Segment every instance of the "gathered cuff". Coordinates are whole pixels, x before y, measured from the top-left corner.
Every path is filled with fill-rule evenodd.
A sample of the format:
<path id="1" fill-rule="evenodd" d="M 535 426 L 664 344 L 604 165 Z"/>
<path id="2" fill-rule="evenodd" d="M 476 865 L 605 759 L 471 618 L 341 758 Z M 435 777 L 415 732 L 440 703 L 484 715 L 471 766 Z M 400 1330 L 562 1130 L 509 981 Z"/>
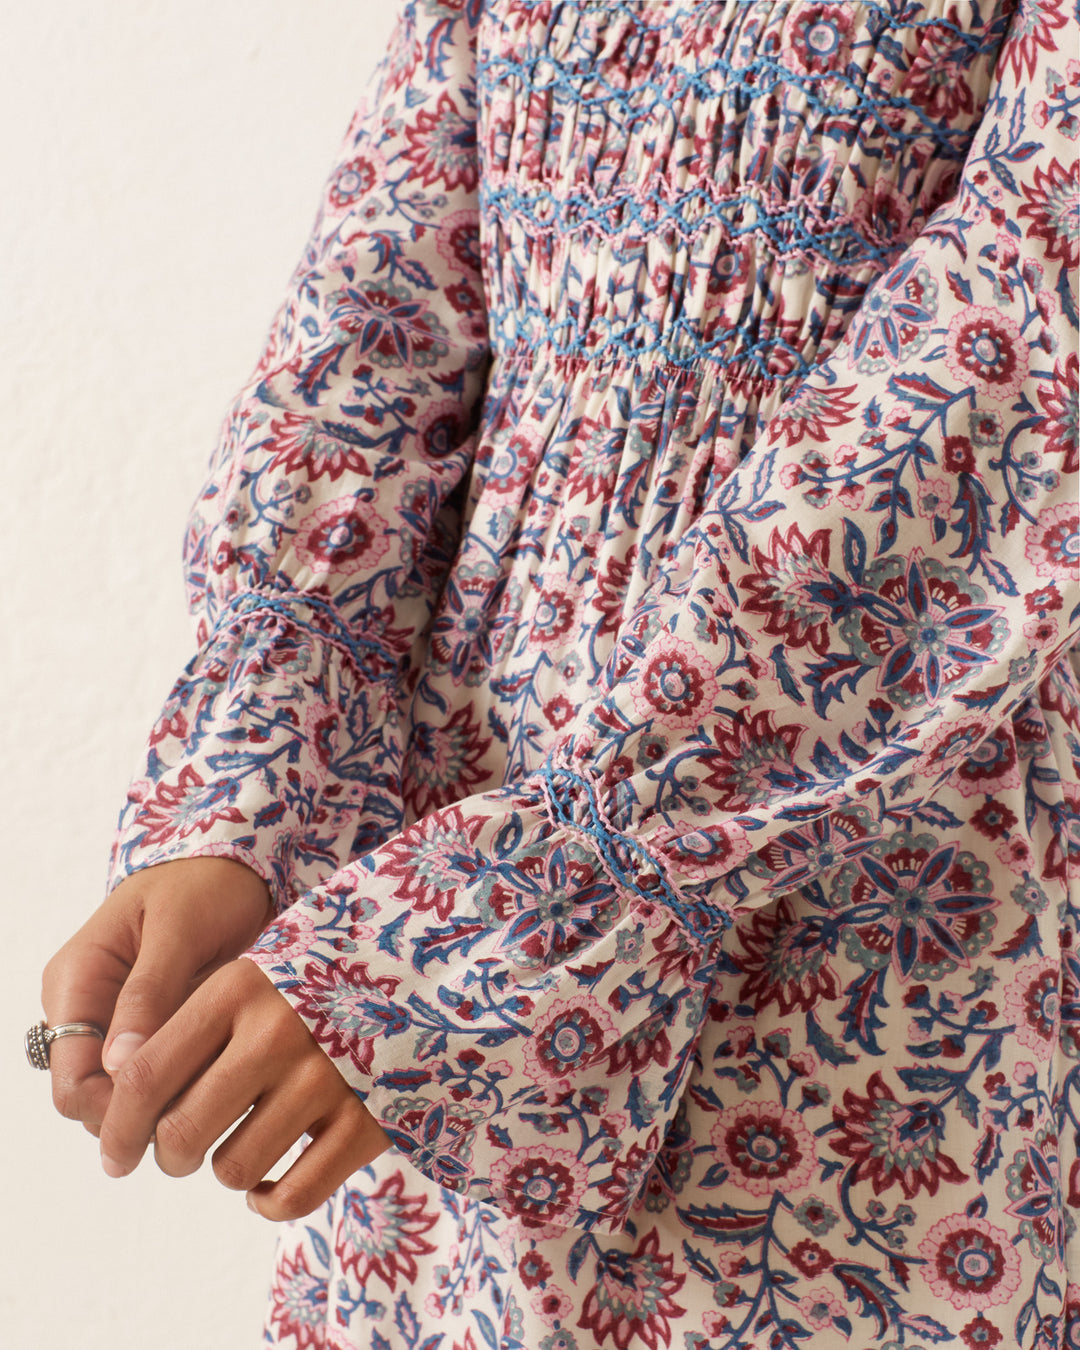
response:
<path id="1" fill-rule="evenodd" d="M 394 1143 L 434 1182 L 461 1194 L 497 1204 L 525 1224 L 621 1231 L 677 1111 L 688 1080 L 714 974 L 721 924 L 707 938 L 663 900 L 615 882 L 590 837 L 577 827 L 555 823 L 539 785 L 529 781 L 432 813 L 386 845 L 352 863 L 281 916 L 248 954 L 286 997 Z"/>
<path id="2" fill-rule="evenodd" d="M 109 887 L 141 868 L 185 857 L 226 855 L 246 864 L 267 882 L 279 912 L 366 844 L 363 822 L 371 786 L 388 790 L 377 796 L 386 801 L 399 776 L 400 746 L 383 732 L 394 707 L 394 684 L 401 663 L 383 634 L 356 638 L 327 601 L 317 596 L 247 591 L 233 596 L 174 688 L 150 736 L 144 763 L 129 789 L 113 847 Z M 390 819 L 371 832 L 384 835 L 398 823 Z"/>

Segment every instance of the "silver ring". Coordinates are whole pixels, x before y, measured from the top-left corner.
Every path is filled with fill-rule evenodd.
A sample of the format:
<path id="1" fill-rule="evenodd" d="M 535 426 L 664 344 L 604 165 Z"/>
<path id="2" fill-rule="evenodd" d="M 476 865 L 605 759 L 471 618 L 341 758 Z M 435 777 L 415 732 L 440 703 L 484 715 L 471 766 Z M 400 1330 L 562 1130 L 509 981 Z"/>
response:
<path id="1" fill-rule="evenodd" d="M 27 1059 L 32 1067 L 43 1070 L 48 1070 L 50 1062 L 50 1050 L 52 1042 L 64 1036 L 75 1035 L 90 1035 L 104 1042 L 106 1034 L 99 1026 L 90 1022 L 76 1021 L 59 1024 L 51 1029 L 44 1020 L 33 1026 L 26 1032 L 24 1043 Z"/>

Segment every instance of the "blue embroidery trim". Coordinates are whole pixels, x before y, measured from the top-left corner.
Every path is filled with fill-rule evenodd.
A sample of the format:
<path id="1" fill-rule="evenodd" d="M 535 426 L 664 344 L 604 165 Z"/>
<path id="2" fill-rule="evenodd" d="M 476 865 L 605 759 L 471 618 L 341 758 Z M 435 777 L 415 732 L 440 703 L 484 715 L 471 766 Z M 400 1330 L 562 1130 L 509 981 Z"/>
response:
<path id="1" fill-rule="evenodd" d="M 271 596 L 261 592 L 243 591 L 232 597 L 216 619 L 213 631 L 245 623 L 253 615 L 265 609 L 281 615 L 295 628 L 305 631 L 322 643 L 331 645 L 343 652 L 362 676 L 374 682 L 397 673 L 399 658 L 376 640 L 355 637 L 331 603 L 309 594 L 288 599 Z M 306 619 L 301 612 L 305 608 L 312 611 L 322 620 L 322 624 Z"/>
<path id="2" fill-rule="evenodd" d="M 548 761 L 536 771 L 544 783 L 549 811 L 555 823 L 590 838 L 606 868 L 621 886 L 649 902 L 663 901 L 693 933 L 700 934 L 704 928 L 715 928 L 718 919 L 721 932 L 731 926 L 734 917 L 729 910 L 705 900 L 688 901 L 669 883 L 659 863 L 643 844 L 630 836 L 611 830 L 598 805 L 595 782 L 566 768 L 554 766 Z M 652 889 L 642 889 L 627 866 L 626 854 L 639 857 L 657 877 L 659 885 Z M 571 801 L 559 793 L 560 786 L 567 785 L 577 790 Z M 580 819 L 575 813 L 574 806 L 584 809 L 587 820 Z"/>

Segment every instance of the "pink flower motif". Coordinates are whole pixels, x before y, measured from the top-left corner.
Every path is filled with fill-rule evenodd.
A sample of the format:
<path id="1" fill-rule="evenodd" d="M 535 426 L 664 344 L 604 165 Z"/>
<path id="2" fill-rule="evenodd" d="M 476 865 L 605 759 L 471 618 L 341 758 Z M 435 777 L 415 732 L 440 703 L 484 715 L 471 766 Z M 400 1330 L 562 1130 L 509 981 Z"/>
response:
<path id="1" fill-rule="evenodd" d="M 1057 1042 L 1060 1022 L 1060 1004 L 1057 963 L 1052 957 L 1024 965 L 1004 992 L 1004 1015 L 1015 1023 L 1015 1037 L 1017 1041 L 1045 1059 Z"/>
<path id="2" fill-rule="evenodd" d="M 1012 1073 L 1013 1081 L 1017 1086 L 1024 1087 L 1028 1079 L 1037 1073 L 1035 1065 L 1028 1061 L 1018 1061 L 1013 1067 Z"/>
<path id="3" fill-rule="evenodd" d="M 931 1228 L 918 1247 L 927 1262 L 916 1268 L 936 1296 L 956 1308 L 981 1310 L 1007 1302 L 1021 1284 L 1020 1258 L 1010 1240 L 1009 1234 L 980 1217 L 955 1214 L 942 1219 Z"/>
<path id="4" fill-rule="evenodd" d="M 587 1186 L 588 1176 L 586 1167 L 569 1151 L 535 1145 L 511 1150 L 492 1165 L 491 1184 L 511 1212 L 525 1218 L 543 1221 L 572 1215 Z"/>
<path id="5" fill-rule="evenodd" d="M 454 272 L 468 272 L 479 273 L 481 265 L 478 222 L 474 211 L 460 211 L 442 217 L 435 235 L 436 248 L 443 259 Z"/>
<path id="6" fill-rule="evenodd" d="M 1080 566 L 1080 508 L 1072 502 L 1041 510 L 1036 522 L 1027 528 L 1025 539 L 1025 555 L 1039 576 L 1059 577 L 1066 581 L 1076 580 Z"/>
<path id="7" fill-rule="evenodd" d="M 1030 874 L 1034 861 L 1032 850 L 1027 840 L 1019 836 L 1004 840 L 995 851 L 995 855 L 1002 864 L 1015 874 L 1022 877 Z"/>
<path id="8" fill-rule="evenodd" d="M 843 1305 L 827 1288 L 819 1287 L 810 1290 L 799 1302 L 798 1306 L 801 1313 L 815 1330 L 821 1331 L 832 1325 L 835 1320 L 842 1318 L 846 1315 Z"/>
<path id="9" fill-rule="evenodd" d="M 326 574 L 332 570 L 339 575 L 349 575 L 366 570 L 379 560 L 389 547 L 388 522 L 369 508 L 358 504 L 353 496 L 344 496 L 326 502 L 304 520 L 295 537 L 294 546 L 297 557 L 317 575 Z"/>
<path id="10" fill-rule="evenodd" d="M 611 1019 L 596 999 L 583 994 L 555 1005 L 538 1020 L 532 1035 L 524 1043 L 521 1051 L 526 1072 L 539 1084 L 571 1075 L 591 1062 L 620 1036 Z"/>
<path id="11" fill-rule="evenodd" d="M 917 486 L 917 501 L 919 514 L 925 518 L 948 519 L 952 506 L 952 489 L 947 480 L 940 478 L 928 478 Z"/>
<path id="12" fill-rule="evenodd" d="M 529 625 L 528 645 L 530 650 L 558 654 L 570 647 L 578 636 L 583 601 L 580 589 L 564 577 L 542 578 L 533 595 L 532 614 L 525 617 Z"/>
<path id="13" fill-rule="evenodd" d="M 549 1282 L 545 1288 L 534 1292 L 530 1301 L 531 1307 L 549 1326 L 553 1326 L 556 1320 L 568 1318 L 574 1308 L 574 1304 L 567 1294 Z"/>
<path id="14" fill-rule="evenodd" d="M 1041 650 L 1055 645 L 1058 639 L 1059 630 L 1056 619 L 1049 617 L 1037 618 L 1027 621 L 1023 626 L 1022 630 L 1025 637 L 1033 646 Z"/>
<path id="15" fill-rule="evenodd" d="M 749 1101 L 720 1112 L 711 1130 L 711 1140 L 718 1153 L 718 1161 L 727 1166 L 731 1183 L 759 1196 L 770 1196 L 779 1189 L 787 1196 L 805 1186 L 817 1175 L 817 1151 L 813 1137 L 799 1114 L 776 1103 L 761 1101 Z"/>
<path id="16" fill-rule="evenodd" d="M 945 357 L 950 372 L 965 385 L 973 385 L 980 394 L 1003 400 L 1016 396 L 1028 372 L 1030 353 L 1015 322 L 995 309 L 982 306 L 967 306 L 952 319 L 946 336 Z"/>
<path id="17" fill-rule="evenodd" d="M 285 963 L 307 954 L 315 939 L 315 924 L 310 914 L 293 907 L 285 913 L 261 939 L 256 953 L 260 965 Z"/>
<path id="18" fill-rule="evenodd" d="M 709 659 L 690 642 L 661 633 L 650 646 L 648 653 L 638 670 L 630 692 L 636 709 L 643 718 L 657 718 L 670 728 L 687 728 L 699 725 L 707 715 L 716 696 L 718 685 Z"/>

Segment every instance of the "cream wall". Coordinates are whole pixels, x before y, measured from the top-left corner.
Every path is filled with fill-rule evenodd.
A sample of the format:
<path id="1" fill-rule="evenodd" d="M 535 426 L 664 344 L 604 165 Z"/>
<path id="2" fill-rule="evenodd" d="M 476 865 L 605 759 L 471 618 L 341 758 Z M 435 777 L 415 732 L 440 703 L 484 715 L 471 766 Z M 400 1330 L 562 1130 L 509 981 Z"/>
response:
<path id="1" fill-rule="evenodd" d="M 234 1350 L 258 1344 L 273 1230 L 204 1172 L 183 1182 L 165 1178 L 149 1163 L 118 1183 L 99 1172 L 96 1141 L 52 1112 L 46 1079 L 25 1066 L 20 1036 L 39 1013 L 39 968 L 100 898 L 111 826 L 148 726 L 191 645 L 178 568 L 181 530 L 225 406 L 244 378 L 304 241 L 324 174 L 393 19 L 395 0 L 128 0 L 53 0 L 10 7 L 0 43 L 0 378 L 4 407 L 0 690 L 5 723 L 0 813 L 8 956 L 0 1001 L 0 1167 L 0 1344 L 32 1350 Z"/>

